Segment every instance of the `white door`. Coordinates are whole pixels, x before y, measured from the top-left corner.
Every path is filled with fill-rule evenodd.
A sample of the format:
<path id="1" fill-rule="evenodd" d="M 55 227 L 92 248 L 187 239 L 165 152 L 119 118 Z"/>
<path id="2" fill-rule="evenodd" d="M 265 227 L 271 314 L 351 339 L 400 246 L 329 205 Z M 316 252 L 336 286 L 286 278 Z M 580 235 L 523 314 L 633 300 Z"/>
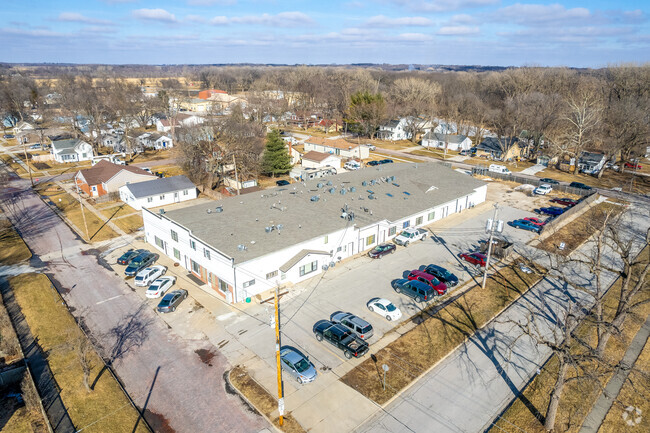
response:
<path id="1" fill-rule="evenodd" d="M 179 198 L 179 194 L 178 192 L 174 192 L 174 202 L 180 202 Z"/>

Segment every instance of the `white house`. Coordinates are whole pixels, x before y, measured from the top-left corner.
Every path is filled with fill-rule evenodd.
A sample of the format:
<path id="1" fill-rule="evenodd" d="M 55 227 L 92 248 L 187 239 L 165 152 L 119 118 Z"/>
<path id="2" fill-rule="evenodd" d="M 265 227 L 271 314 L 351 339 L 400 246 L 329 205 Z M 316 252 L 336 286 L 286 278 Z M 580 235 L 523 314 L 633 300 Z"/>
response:
<path id="1" fill-rule="evenodd" d="M 127 204 L 136 210 L 167 205 L 197 198 L 197 190 L 194 184 L 184 175 L 170 177 L 135 183 L 127 183 L 119 188 L 120 199 Z"/>
<path id="2" fill-rule="evenodd" d="M 341 157 L 342 158 L 353 158 L 364 159 L 369 157 L 369 148 L 365 145 L 357 143 L 353 143 L 349 142 L 344 139 L 328 139 L 317 137 L 308 137 L 304 143 L 304 148 L 305 152 L 314 151 L 325 153 L 330 153 Z"/>
<path id="3" fill-rule="evenodd" d="M 15 125 L 13 129 L 14 135 L 18 135 L 26 131 L 32 131 L 35 129 L 34 125 L 28 122 L 24 121 L 20 121 Z"/>
<path id="4" fill-rule="evenodd" d="M 442 149 L 446 148 L 453 151 L 467 150 L 472 147 L 472 140 L 463 135 L 456 135 L 435 133 L 430 131 L 423 136 L 422 143 L 423 147 L 441 148 Z"/>
<path id="5" fill-rule="evenodd" d="M 331 167 L 340 168 L 341 166 L 341 158 L 333 154 L 314 151 L 309 151 L 302 156 L 302 166 L 305 168 L 321 168 L 329 166 Z"/>
<path id="6" fill-rule="evenodd" d="M 94 155 L 93 149 L 91 145 L 83 140 L 75 139 L 68 139 L 66 140 L 60 140 L 52 141 L 52 145 L 51 152 L 57 162 L 64 163 L 91 160 Z"/>
<path id="7" fill-rule="evenodd" d="M 126 145 L 123 134 L 113 133 L 107 133 L 103 135 L 100 140 L 103 147 L 108 147 L 112 148 L 116 152 L 122 152 L 126 150 Z"/>
<path id="8" fill-rule="evenodd" d="M 167 135 L 163 134 L 153 134 L 152 138 L 153 144 L 154 149 L 159 150 L 168 149 L 173 147 L 173 141 L 171 137 Z"/>
<path id="9" fill-rule="evenodd" d="M 406 140 L 411 139 L 412 135 L 410 131 L 408 131 L 408 123 L 406 118 L 402 118 L 398 120 L 392 120 L 385 124 L 380 126 L 379 130 L 377 134 L 378 138 L 384 140 L 396 141 L 401 140 Z"/>
<path id="10" fill-rule="evenodd" d="M 605 164 L 607 159 L 606 155 L 599 153 L 583 151 L 578 159 L 578 168 L 580 172 L 588 174 L 598 174 Z"/>
<path id="11" fill-rule="evenodd" d="M 233 303 L 241 302 L 258 294 L 268 295 L 277 285 L 296 283 L 318 275 L 341 260 L 359 254 L 364 254 L 370 249 L 395 237 L 403 228 L 424 226 L 485 201 L 487 189 L 486 183 L 457 172 L 438 163 L 388 164 L 378 170 L 358 170 L 293 184 L 291 188 L 279 187 L 264 190 L 262 194 L 249 194 L 165 212 L 143 209 L 145 240 L 205 283 L 202 288 Z"/>

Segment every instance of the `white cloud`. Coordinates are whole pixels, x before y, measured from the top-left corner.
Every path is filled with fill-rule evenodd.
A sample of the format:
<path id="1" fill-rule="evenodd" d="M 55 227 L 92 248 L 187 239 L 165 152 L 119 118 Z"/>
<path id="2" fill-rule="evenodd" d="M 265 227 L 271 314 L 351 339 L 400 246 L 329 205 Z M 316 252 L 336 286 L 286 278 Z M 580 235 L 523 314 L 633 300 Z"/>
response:
<path id="1" fill-rule="evenodd" d="M 525 25 L 543 23 L 557 23 L 561 22 L 587 20 L 593 16 L 588 9 L 580 7 L 570 9 L 566 9 L 563 5 L 557 4 L 546 5 L 536 4 L 526 4 L 516 3 L 516 4 L 499 9 L 495 13 L 495 18 L 509 21 Z"/>
<path id="2" fill-rule="evenodd" d="M 235 0 L 187 0 L 187 4 L 189 5 L 198 6 L 208 6 L 219 5 L 224 6 L 233 5 L 237 3 L 237 1 Z"/>
<path id="3" fill-rule="evenodd" d="M 377 27 L 391 27 L 414 26 L 429 26 L 434 23 L 429 19 L 424 17 L 400 17 L 392 18 L 381 15 L 373 16 L 374 17 L 369 18 L 366 24 Z"/>
<path id="4" fill-rule="evenodd" d="M 229 20 L 227 17 L 223 16 L 216 16 L 210 20 L 210 24 L 217 25 L 225 25 L 229 24 Z"/>
<path id="5" fill-rule="evenodd" d="M 57 20 L 65 22 L 74 22 L 87 24 L 108 25 L 114 24 L 111 21 L 91 18 L 75 12 L 63 12 L 58 16 Z"/>
<path id="6" fill-rule="evenodd" d="M 475 27 L 465 26 L 443 26 L 438 30 L 437 34 L 445 36 L 464 36 L 475 35 L 479 33 L 479 27 L 473 26 Z"/>
<path id="7" fill-rule="evenodd" d="M 158 9 L 139 9 L 132 12 L 133 16 L 139 19 L 146 20 L 157 21 L 169 23 L 174 23 L 178 21 L 175 16 L 166 10 L 157 8 Z"/>
<path id="8" fill-rule="evenodd" d="M 397 36 L 397 39 L 402 41 L 421 42 L 429 41 L 433 39 L 430 35 L 425 34 L 421 33 L 402 33 Z"/>
<path id="9" fill-rule="evenodd" d="M 138 0 L 100 0 L 108 4 L 116 4 L 133 3 L 137 1 Z"/>
<path id="10" fill-rule="evenodd" d="M 500 2 L 500 0 L 391 0 L 391 2 L 398 5 L 406 8 L 412 10 L 428 12 L 444 12 L 462 9 L 488 6 L 496 4 Z"/>
<path id="11" fill-rule="evenodd" d="M 251 15 L 235 17 L 216 16 L 210 20 L 210 23 L 214 25 L 241 24 L 254 25 L 262 25 L 278 27 L 289 27 L 302 26 L 314 24 L 314 21 L 307 15 L 301 12 L 293 11 L 291 12 L 284 12 L 273 15 L 264 13 L 260 15 Z"/>

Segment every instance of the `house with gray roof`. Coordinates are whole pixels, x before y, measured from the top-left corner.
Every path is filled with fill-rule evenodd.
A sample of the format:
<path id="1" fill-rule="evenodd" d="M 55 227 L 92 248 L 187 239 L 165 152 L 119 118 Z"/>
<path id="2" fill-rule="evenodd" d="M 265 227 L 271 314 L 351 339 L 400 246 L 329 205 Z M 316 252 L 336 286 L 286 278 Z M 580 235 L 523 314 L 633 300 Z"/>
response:
<path id="1" fill-rule="evenodd" d="M 424 135 L 421 143 L 423 147 L 432 148 L 440 148 L 454 151 L 469 150 L 472 146 L 472 141 L 466 135 L 450 134 L 445 134 L 429 131 Z"/>
<path id="2" fill-rule="evenodd" d="M 197 190 L 195 185 L 184 175 L 179 175 L 170 177 L 135 183 L 128 183 L 119 188 L 120 199 L 133 208 L 137 210 L 144 208 L 148 208 L 157 207 L 189 200 L 197 198 Z"/>
<path id="3" fill-rule="evenodd" d="M 64 140 L 56 140 L 52 141 L 51 153 L 56 161 L 62 163 L 75 162 L 91 160 L 94 155 L 93 147 L 85 141 L 78 139 L 66 139 Z"/>
<path id="4" fill-rule="evenodd" d="M 390 241 L 405 228 L 425 226 L 486 201 L 487 183 L 455 171 L 437 162 L 410 164 L 391 164 L 337 174 L 253 193 L 168 211 L 142 209 L 146 241 L 178 263 L 194 276 L 204 282 L 203 289 L 236 304 L 258 294 L 266 295 L 278 285 L 296 283 L 318 275 L 341 260 L 360 254 L 365 254 L 377 245 Z"/>
<path id="5" fill-rule="evenodd" d="M 580 172 L 587 174 L 598 174 L 605 164 L 607 159 L 605 154 L 600 153 L 584 151 L 579 156 L 577 165 Z"/>

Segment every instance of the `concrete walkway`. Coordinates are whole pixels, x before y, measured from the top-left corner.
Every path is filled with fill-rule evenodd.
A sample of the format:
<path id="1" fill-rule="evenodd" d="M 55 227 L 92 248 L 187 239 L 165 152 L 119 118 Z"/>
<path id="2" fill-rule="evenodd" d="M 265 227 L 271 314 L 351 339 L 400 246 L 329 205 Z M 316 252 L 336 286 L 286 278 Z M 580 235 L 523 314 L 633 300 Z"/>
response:
<path id="1" fill-rule="evenodd" d="M 599 429 L 626 381 L 631 369 L 634 365 L 645 345 L 650 335 L 650 317 L 648 317 L 645 323 L 638 331 L 627 350 L 617 370 L 608 382 L 603 392 L 598 399 L 585 419 L 579 433 L 596 433 Z"/>
<path id="2" fill-rule="evenodd" d="M 539 172 L 547 168 L 546 166 L 539 164 L 535 165 L 527 168 L 519 172 L 519 174 L 534 175 Z"/>

